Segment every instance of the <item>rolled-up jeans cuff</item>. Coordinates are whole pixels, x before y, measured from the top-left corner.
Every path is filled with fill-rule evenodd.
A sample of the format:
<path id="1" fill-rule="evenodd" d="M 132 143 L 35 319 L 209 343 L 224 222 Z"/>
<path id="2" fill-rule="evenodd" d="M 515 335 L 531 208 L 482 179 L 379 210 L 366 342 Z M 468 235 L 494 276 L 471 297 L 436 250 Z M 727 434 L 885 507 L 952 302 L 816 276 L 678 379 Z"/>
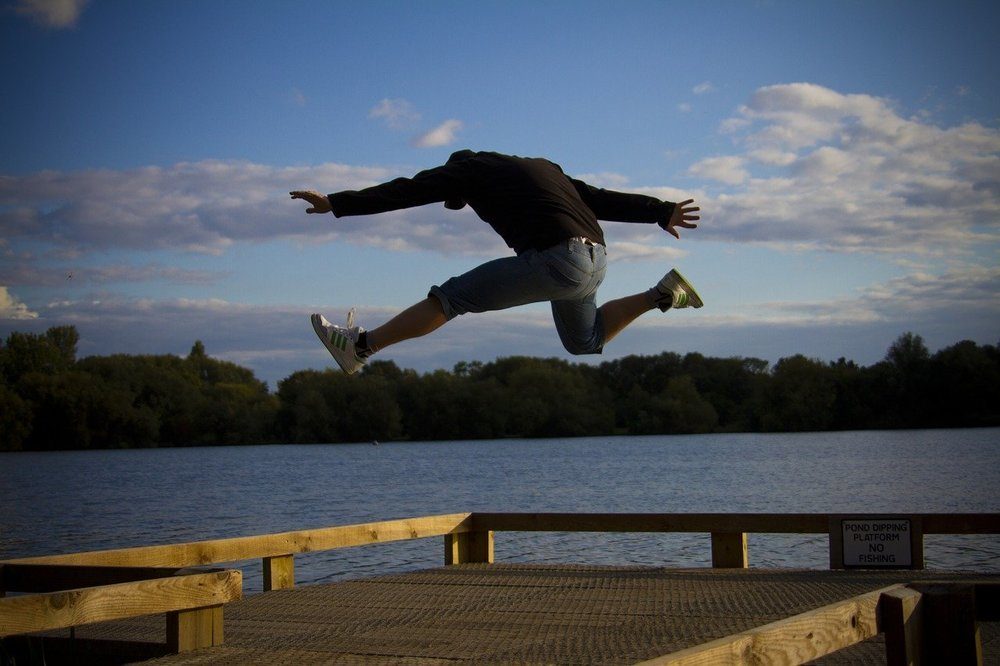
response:
<path id="1" fill-rule="evenodd" d="M 435 285 L 430 288 L 428 293 L 428 297 L 435 297 L 440 301 L 443 311 L 448 321 L 449 321 L 461 314 L 455 310 L 446 294 L 441 290 L 439 286 Z"/>

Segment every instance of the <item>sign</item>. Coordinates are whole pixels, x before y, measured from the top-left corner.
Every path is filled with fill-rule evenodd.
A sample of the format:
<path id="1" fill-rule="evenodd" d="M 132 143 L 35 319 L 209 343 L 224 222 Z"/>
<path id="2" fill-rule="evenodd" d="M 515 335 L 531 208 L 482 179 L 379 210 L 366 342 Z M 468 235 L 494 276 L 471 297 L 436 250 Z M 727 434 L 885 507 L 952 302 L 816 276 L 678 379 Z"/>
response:
<path id="1" fill-rule="evenodd" d="M 842 520 L 843 546 L 843 563 L 845 567 L 877 568 L 894 567 L 912 567 L 911 548 L 911 527 L 909 519 L 890 519 L 867 518 Z"/>

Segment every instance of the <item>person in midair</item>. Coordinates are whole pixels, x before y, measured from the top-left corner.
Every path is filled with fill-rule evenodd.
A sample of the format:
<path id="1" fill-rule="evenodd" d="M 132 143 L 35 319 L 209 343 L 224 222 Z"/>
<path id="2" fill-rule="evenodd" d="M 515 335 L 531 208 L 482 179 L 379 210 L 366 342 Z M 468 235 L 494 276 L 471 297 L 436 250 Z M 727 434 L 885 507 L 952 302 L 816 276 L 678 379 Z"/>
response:
<path id="1" fill-rule="evenodd" d="M 546 159 L 461 150 L 452 154 L 446 164 L 372 187 L 324 195 L 314 191 L 291 191 L 291 198 L 307 201 L 309 214 L 333 213 L 336 217 L 372 214 L 442 202 L 447 209 L 458 210 L 468 205 L 503 238 L 515 255 L 496 259 L 431 287 L 426 297 L 371 331 L 354 324 L 354 310 L 349 311 L 346 326 L 332 325 L 321 313 L 310 316 L 315 333 L 345 373 L 357 373 L 373 354 L 402 341 L 427 335 L 461 314 L 500 310 L 535 302 L 550 301 L 555 326 L 563 346 L 572 354 L 600 354 L 604 346 L 640 315 L 655 308 L 663 311 L 704 305 L 696 290 L 673 268 L 652 288 L 597 306 L 597 291 L 606 273 L 606 241 L 598 220 L 656 224 L 679 240 L 678 228 L 694 229 L 700 217 L 693 199 L 675 203 L 648 196 L 598 188 L 566 175 L 558 164 Z"/>

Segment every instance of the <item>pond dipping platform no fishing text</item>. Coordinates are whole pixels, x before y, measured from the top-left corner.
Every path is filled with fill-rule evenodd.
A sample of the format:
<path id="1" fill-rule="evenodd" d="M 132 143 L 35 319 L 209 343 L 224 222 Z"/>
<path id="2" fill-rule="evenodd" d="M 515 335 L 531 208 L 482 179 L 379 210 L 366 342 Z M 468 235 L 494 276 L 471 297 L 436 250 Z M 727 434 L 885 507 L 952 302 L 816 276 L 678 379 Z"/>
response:
<path id="1" fill-rule="evenodd" d="M 474 513 L 424 517 L 234 538 L 0 561 L 0 655 L 57 664 L 62 656 L 88 655 L 119 662 L 153 659 L 159 664 L 329 663 L 652 663 L 656 664 L 937 663 L 996 663 L 1000 656 L 1000 575 L 924 570 L 924 534 L 999 534 L 1000 514 L 634 514 Z M 689 532 L 709 534 L 713 568 L 675 569 L 659 566 L 612 566 L 494 563 L 494 532 L 499 531 L 592 532 Z M 444 568 L 295 587 L 294 554 L 427 537 L 444 537 Z M 830 570 L 749 569 L 747 533 L 829 534 Z M 241 571 L 207 566 L 262 559 L 265 593 L 243 598 Z"/>

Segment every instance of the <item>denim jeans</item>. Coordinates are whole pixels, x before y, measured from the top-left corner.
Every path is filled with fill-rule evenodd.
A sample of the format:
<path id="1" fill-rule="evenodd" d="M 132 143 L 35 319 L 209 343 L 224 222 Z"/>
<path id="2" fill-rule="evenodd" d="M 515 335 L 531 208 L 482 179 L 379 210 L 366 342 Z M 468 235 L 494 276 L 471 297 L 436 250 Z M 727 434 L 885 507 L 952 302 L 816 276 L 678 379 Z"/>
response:
<path id="1" fill-rule="evenodd" d="M 606 270 L 606 251 L 603 245 L 592 245 L 572 238 L 542 251 L 528 250 L 516 256 L 493 260 L 431 288 L 429 294 L 439 299 L 449 320 L 461 314 L 499 310 L 536 302 L 550 301 L 557 331 L 565 348 L 572 354 L 595 354 L 601 352 L 604 344 L 604 328 L 596 302 L 596 292 L 604 278 Z"/>

